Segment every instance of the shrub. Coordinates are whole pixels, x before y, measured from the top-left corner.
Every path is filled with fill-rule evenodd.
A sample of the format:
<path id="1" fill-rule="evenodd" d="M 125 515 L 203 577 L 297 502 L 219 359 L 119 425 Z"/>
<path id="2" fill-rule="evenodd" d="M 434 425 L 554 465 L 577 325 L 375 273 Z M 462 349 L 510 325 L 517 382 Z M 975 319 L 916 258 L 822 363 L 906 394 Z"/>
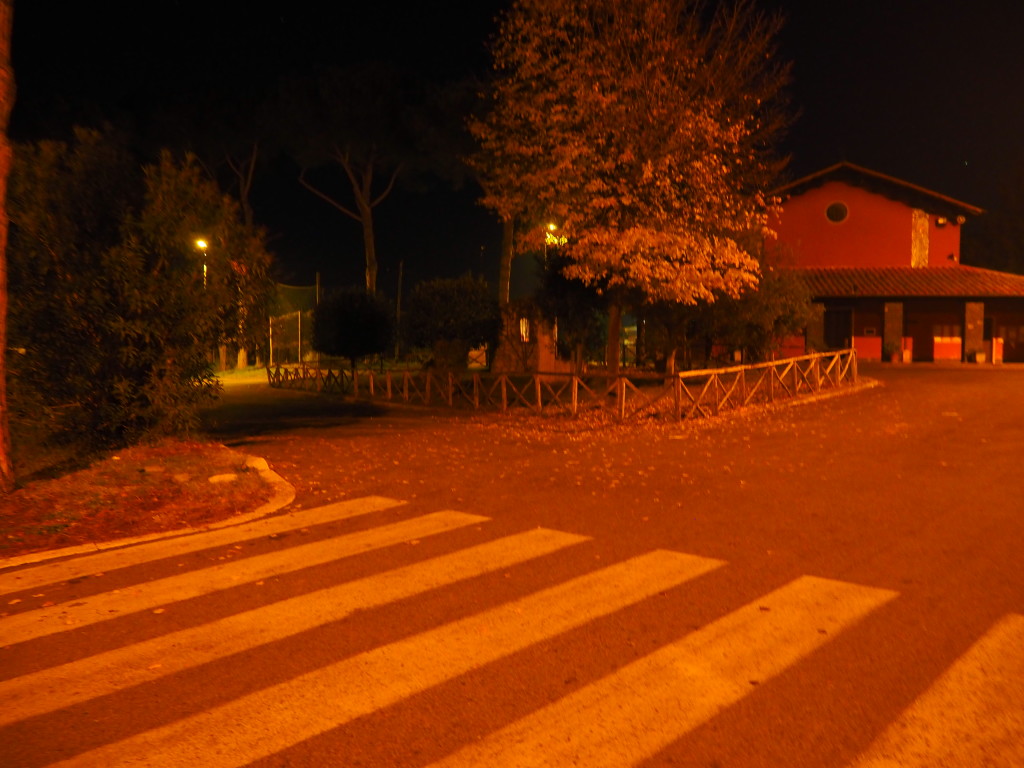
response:
<path id="1" fill-rule="evenodd" d="M 313 316 L 313 347 L 322 354 L 347 358 L 354 369 L 358 360 L 366 356 L 384 353 L 393 342 L 395 326 L 393 309 L 388 301 L 382 297 L 367 294 L 363 288 L 346 288 L 329 295 L 315 308 Z"/>
<path id="2" fill-rule="evenodd" d="M 434 364 L 441 368 L 460 369 L 466 367 L 469 349 L 483 344 L 494 345 L 500 333 L 502 321 L 500 308 L 492 290 L 484 279 L 468 274 L 455 279 L 438 279 L 420 283 L 411 292 L 404 315 L 405 338 L 410 345 L 430 348 L 434 355 Z"/>
<path id="3" fill-rule="evenodd" d="M 41 142 L 18 146 L 10 186 L 11 237 L 9 247 L 12 346 L 26 350 L 18 368 L 23 387 L 31 389 L 59 420 L 58 431 L 85 438 L 94 445 L 126 444 L 151 436 L 186 433 L 198 423 L 198 408 L 216 396 L 218 387 L 210 362 L 217 345 L 246 339 L 266 328 L 262 319 L 269 261 L 260 232 L 242 224 L 238 206 L 203 175 L 194 158 L 175 159 L 165 152 L 152 166 L 142 167 L 114 138 L 97 132 L 78 130 L 72 142 Z M 209 253 L 200 253 L 194 243 L 199 236 L 209 240 Z"/>

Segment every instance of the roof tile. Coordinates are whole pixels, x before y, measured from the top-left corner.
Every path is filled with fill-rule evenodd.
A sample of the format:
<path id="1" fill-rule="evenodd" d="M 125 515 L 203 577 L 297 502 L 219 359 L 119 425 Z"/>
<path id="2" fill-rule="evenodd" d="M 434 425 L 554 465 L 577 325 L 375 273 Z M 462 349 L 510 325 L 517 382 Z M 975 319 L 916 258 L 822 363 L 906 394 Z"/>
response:
<path id="1" fill-rule="evenodd" d="M 803 278 L 813 298 L 843 298 L 864 297 L 883 298 L 910 297 L 975 298 L 1024 297 L 1024 276 L 962 265 L 948 267 L 928 268 L 896 267 L 815 267 L 791 268 Z"/>

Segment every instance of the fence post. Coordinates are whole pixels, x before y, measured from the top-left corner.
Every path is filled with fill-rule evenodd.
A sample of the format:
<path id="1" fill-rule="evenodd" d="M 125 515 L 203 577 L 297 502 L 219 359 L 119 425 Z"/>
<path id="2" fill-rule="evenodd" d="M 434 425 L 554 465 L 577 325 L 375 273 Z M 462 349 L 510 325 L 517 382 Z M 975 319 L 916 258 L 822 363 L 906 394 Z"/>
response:
<path id="1" fill-rule="evenodd" d="M 507 412 L 507 391 L 506 389 L 507 379 L 505 374 L 501 374 L 500 383 L 501 381 L 501 390 L 502 412 Z"/>
<path id="2" fill-rule="evenodd" d="M 480 378 L 480 373 L 473 373 L 473 400 L 475 409 L 479 409 L 480 405 L 479 400 Z"/>
<path id="3" fill-rule="evenodd" d="M 571 380 L 571 402 L 572 414 L 575 416 L 578 412 L 578 391 L 579 379 L 574 373 Z"/>
<path id="4" fill-rule="evenodd" d="M 448 387 L 447 400 L 449 407 L 453 406 L 454 378 L 454 374 L 450 372 L 448 374 Z"/>
<path id="5" fill-rule="evenodd" d="M 621 421 L 625 416 L 625 406 L 626 390 L 624 377 L 620 374 L 616 380 L 618 417 Z"/>
<path id="6" fill-rule="evenodd" d="M 536 401 L 536 407 L 538 413 L 542 412 L 542 389 L 539 374 L 534 374 L 533 378 L 534 380 L 534 386 Z"/>
<path id="7" fill-rule="evenodd" d="M 682 404 L 681 399 L 681 392 L 682 386 L 680 374 L 676 373 L 672 375 L 674 411 L 676 421 L 681 421 L 681 408 Z"/>

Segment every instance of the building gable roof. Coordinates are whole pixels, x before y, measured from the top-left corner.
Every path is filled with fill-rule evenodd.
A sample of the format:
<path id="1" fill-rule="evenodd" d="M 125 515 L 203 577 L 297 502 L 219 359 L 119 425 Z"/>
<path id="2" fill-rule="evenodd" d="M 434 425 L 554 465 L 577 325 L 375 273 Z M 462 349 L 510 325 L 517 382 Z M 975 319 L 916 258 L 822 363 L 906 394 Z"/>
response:
<path id="1" fill-rule="evenodd" d="M 784 200 L 832 181 L 837 181 L 861 188 L 913 207 L 952 219 L 958 216 L 983 214 L 982 209 L 922 187 L 846 162 L 841 162 L 778 188 L 775 192 Z"/>
<path id="2" fill-rule="evenodd" d="M 962 265 L 940 268 L 886 267 L 794 267 L 790 269 L 802 278 L 814 299 L 835 298 L 886 298 L 915 297 L 983 299 L 1013 297 L 1024 298 L 1024 276 Z"/>

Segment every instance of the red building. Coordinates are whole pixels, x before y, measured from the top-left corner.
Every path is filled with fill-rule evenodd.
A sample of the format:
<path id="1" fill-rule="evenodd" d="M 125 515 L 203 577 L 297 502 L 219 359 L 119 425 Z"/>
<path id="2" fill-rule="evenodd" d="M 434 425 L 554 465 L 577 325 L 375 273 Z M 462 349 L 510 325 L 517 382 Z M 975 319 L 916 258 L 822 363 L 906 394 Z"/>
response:
<path id="1" fill-rule="evenodd" d="M 841 163 L 793 182 L 777 191 L 782 200 L 781 212 L 771 226 L 776 233 L 775 258 L 777 265 L 800 270 L 820 311 L 806 333 L 805 344 L 808 349 L 856 348 L 861 359 L 872 360 L 894 357 L 909 361 L 1024 361 L 1024 276 L 960 265 L 960 228 L 983 210 L 940 194 L 849 163 Z"/>

